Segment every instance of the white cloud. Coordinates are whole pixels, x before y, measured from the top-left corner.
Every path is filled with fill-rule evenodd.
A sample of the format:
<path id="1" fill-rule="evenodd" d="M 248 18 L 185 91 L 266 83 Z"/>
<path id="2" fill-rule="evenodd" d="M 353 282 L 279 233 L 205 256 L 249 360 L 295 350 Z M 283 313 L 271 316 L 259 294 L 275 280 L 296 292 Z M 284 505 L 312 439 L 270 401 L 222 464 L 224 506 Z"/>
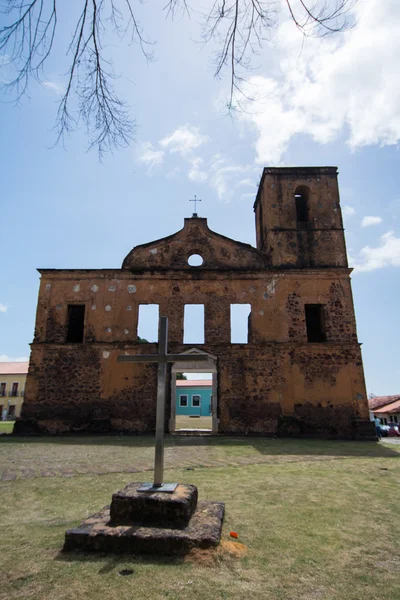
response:
<path id="1" fill-rule="evenodd" d="M 145 163 L 148 168 L 148 172 L 151 173 L 154 169 L 154 168 L 163 163 L 164 159 L 164 150 L 156 150 L 151 142 L 143 142 L 140 146 L 138 152 L 138 160 Z"/>
<path id="2" fill-rule="evenodd" d="M 389 266 L 400 267 L 400 238 L 396 236 L 392 230 L 380 237 L 380 245 L 374 248 L 366 245 L 360 252 L 358 258 L 354 261 L 355 271 L 364 272 L 375 270 Z"/>
<path id="3" fill-rule="evenodd" d="M 188 174 L 188 177 L 190 181 L 202 183 L 208 179 L 207 173 L 203 170 L 201 170 L 201 166 L 203 165 L 204 161 L 201 157 L 194 157 L 191 161 L 191 167 Z"/>
<path id="4" fill-rule="evenodd" d="M 366 227 L 376 225 L 382 223 L 383 219 L 381 217 L 377 216 L 365 216 L 362 220 L 361 225 L 362 227 Z"/>
<path id="5" fill-rule="evenodd" d="M 344 132 L 349 146 L 354 149 L 373 144 L 388 145 L 397 143 L 400 138 L 400 83 L 397 58 L 400 54 L 400 3 L 395 0 L 364 0 L 356 5 L 354 12 L 358 23 L 351 31 L 324 38 L 309 38 L 303 42 L 290 18 L 281 24 L 277 32 L 277 45 L 280 51 L 279 77 L 252 77 L 244 89 L 246 96 L 258 98 L 256 103 L 242 98 L 243 111 L 239 113 L 242 120 L 255 130 L 257 137 L 256 143 L 257 159 L 260 163 L 280 164 L 285 151 L 293 137 L 299 134 L 309 135 L 317 142 L 325 144 L 332 141 Z"/>
<path id="6" fill-rule="evenodd" d="M 169 171 L 166 176 L 167 176 L 168 179 L 177 180 L 181 180 L 181 171 L 180 167 L 175 167 Z"/>
<path id="7" fill-rule="evenodd" d="M 0 362 L 26 362 L 30 359 L 29 358 L 25 356 L 19 357 L 11 357 L 5 354 L 1 354 L 3 355 L 0 355 Z"/>
<path id="8" fill-rule="evenodd" d="M 169 136 L 163 138 L 157 144 L 164 149 L 159 150 L 149 142 L 142 143 L 138 156 L 139 160 L 149 166 L 148 173 L 156 166 L 165 161 L 168 167 L 166 177 L 173 179 L 179 179 L 185 172 L 189 181 L 202 184 L 207 183 L 216 193 L 219 199 L 229 201 L 238 188 L 251 186 L 255 186 L 259 173 L 259 168 L 253 164 L 240 165 L 233 162 L 221 153 L 213 154 L 209 151 L 202 149 L 202 156 L 199 156 L 201 146 L 207 142 L 211 141 L 209 137 L 200 133 L 199 127 L 186 125 L 178 128 Z M 256 174 L 257 178 L 250 178 Z M 177 164 L 177 160 L 182 162 Z M 170 163 L 175 163 L 174 167 Z"/>
<path id="9" fill-rule="evenodd" d="M 342 213 L 345 217 L 349 217 L 347 218 L 354 216 L 356 213 L 355 209 L 352 207 L 348 205 L 344 205 L 342 209 Z"/>
<path id="10" fill-rule="evenodd" d="M 239 183 L 236 183 L 237 178 L 242 178 L 244 174 L 248 174 L 253 168 L 253 166 L 247 165 L 238 165 L 230 162 L 226 157 L 221 154 L 216 154 L 210 158 L 210 174 L 209 181 L 211 186 L 216 192 L 219 199 L 227 201 L 230 199 Z"/>
<path id="11" fill-rule="evenodd" d="M 175 130 L 171 135 L 162 139 L 159 143 L 162 148 L 170 150 L 173 153 L 178 152 L 184 157 L 188 153 L 198 148 L 210 140 L 208 136 L 202 135 L 199 128 L 194 126 L 184 125 Z"/>
<path id="12" fill-rule="evenodd" d="M 42 83 L 43 87 L 44 87 L 50 91 L 57 95 L 62 95 L 65 93 L 66 89 L 64 85 L 53 81 L 47 81 Z"/>
<path id="13" fill-rule="evenodd" d="M 255 181 L 254 179 L 247 178 L 245 179 L 240 180 L 237 185 L 240 186 L 250 186 L 255 187 L 256 182 Z"/>
<path id="14" fill-rule="evenodd" d="M 1 303 L 0 304 L 0 312 L 5 313 L 7 312 L 8 308 L 9 307 Z"/>

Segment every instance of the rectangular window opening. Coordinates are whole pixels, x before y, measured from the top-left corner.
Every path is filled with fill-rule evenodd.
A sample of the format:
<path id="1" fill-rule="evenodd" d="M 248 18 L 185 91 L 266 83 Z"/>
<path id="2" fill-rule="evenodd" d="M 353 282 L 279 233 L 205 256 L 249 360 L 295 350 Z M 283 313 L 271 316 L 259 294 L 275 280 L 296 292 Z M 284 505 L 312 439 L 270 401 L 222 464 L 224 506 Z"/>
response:
<path id="1" fill-rule="evenodd" d="M 6 384 L 7 383 L 3 382 L 1 383 L 0 384 L 0 396 L 5 396 L 6 394 Z"/>
<path id="2" fill-rule="evenodd" d="M 305 307 L 306 327 L 307 331 L 307 338 L 308 342 L 326 342 L 325 323 L 325 316 L 324 305 L 320 304 L 306 304 Z"/>
<path id="3" fill-rule="evenodd" d="M 16 407 L 15 405 L 11 405 L 9 406 L 8 417 L 14 417 L 15 415 L 15 411 Z"/>
<path id="4" fill-rule="evenodd" d="M 187 407 L 188 405 L 188 396 L 186 395 L 180 395 L 180 406 L 183 407 Z"/>
<path id="5" fill-rule="evenodd" d="M 138 319 L 138 337 L 137 339 L 139 343 L 153 343 L 158 342 L 159 336 L 159 304 L 139 304 Z"/>
<path id="6" fill-rule="evenodd" d="M 201 396 L 199 395 L 192 395 L 192 406 L 195 407 L 200 407 Z"/>
<path id="7" fill-rule="evenodd" d="M 231 343 L 236 343 L 247 344 L 249 339 L 249 325 L 251 310 L 251 304 L 231 304 L 230 308 L 231 316 Z"/>
<path id="8" fill-rule="evenodd" d="M 20 385 L 16 382 L 15 381 L 12 385 L 11 396 L 15 396 L 14 397 L 18 395 L 18 385 Z"/>
<path id="9" fill-rule="evenodd" d="M 303 195 L 297 195 L 295 196 L 296 208 L 296 217 L 298 222 L 304 223 L 308 222 L 309 218 L 309 214 L 307 200 Z"/>
<path id="10" fill-rule="evenodd" d="M 85 305 L 68 305 L 68 319 L 67 332 L 66 343 L 79 343 L 83 342 L 84 330 Z"/>
<path id="11" fill-rule="evenodd" d="M 204 305 L 200 304 L 189 304 L 184 306 L 184 344 L 204 344 Z"/>

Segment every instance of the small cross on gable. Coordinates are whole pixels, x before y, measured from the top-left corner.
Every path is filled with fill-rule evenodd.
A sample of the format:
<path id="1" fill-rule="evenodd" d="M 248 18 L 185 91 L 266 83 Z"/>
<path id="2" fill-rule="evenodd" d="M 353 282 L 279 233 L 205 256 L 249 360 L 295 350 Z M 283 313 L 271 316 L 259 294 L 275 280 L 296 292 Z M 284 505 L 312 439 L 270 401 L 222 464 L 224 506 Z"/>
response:
<path id="1" fill-rule="evenodd" d="M 200 198 L 199 200 L 195 194 L 193 199 L 189 199 L 189 201 L 193 201 L 195 203 L 194 208 L 195 209 L 193 215 L 193 217 L 197 217 L 198 216 L 197 211 L 196 203 L 202 201 Z"/>

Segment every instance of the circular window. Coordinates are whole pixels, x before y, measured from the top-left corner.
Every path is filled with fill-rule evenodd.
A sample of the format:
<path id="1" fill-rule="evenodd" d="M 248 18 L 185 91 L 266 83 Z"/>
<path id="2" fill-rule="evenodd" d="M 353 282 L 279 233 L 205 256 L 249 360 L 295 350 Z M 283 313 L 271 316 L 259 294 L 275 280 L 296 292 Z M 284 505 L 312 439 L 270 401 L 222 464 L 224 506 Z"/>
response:
<path id="1" fill-rule="evenodd" d="M 200 255 L 196 254 L 194 254 L 190 256 L 188 260 L 188 264 L 195 267 L 197 266 L 201 266 L 203 263 L 203 259 Z"/>

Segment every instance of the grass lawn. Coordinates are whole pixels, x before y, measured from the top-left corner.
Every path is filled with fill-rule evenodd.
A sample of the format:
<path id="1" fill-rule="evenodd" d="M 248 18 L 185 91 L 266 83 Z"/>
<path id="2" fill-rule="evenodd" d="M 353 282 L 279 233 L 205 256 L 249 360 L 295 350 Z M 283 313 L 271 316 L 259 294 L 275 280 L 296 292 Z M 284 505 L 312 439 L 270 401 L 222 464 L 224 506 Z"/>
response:
<path id="1" fill-rule="evenodd" d="M 2 433 L 11 434 L 14 426 L 14 421 L 0 421 L 0 434 Z"/>
<path id="2" fill-rule="evenodd" d="M 226 502 L 226 513 L 221 546 L 218 551 L 198 553 L 185 559 L 127 556 L 67 554 L 60 553 L 65 531 L 108 503 L 112 494 L 130 481 L 150 480 L 151 473 L 128 473 L 130 468 L 149 469 L 152 461 L 153 439 L 148 437 L 37 438 L 33 439 L 4 436 L 0 438 L 0 469 L 5 480 L 1 481 L 0 599 L 58 600 L 193 599 L 362 600 L 399 600 L 400 596 L 400 459 L 400 445 L 381 443 L 282 440 L 242 438 L 167 438 L 165 480 L 193 483 L 199 487 L 200 498 Z M 230 543 L 230 530 L 238 531 L 241 546 Z M 118 574 L 122 569 L 133 569 L 133 574 L 125 577 Z"/>

